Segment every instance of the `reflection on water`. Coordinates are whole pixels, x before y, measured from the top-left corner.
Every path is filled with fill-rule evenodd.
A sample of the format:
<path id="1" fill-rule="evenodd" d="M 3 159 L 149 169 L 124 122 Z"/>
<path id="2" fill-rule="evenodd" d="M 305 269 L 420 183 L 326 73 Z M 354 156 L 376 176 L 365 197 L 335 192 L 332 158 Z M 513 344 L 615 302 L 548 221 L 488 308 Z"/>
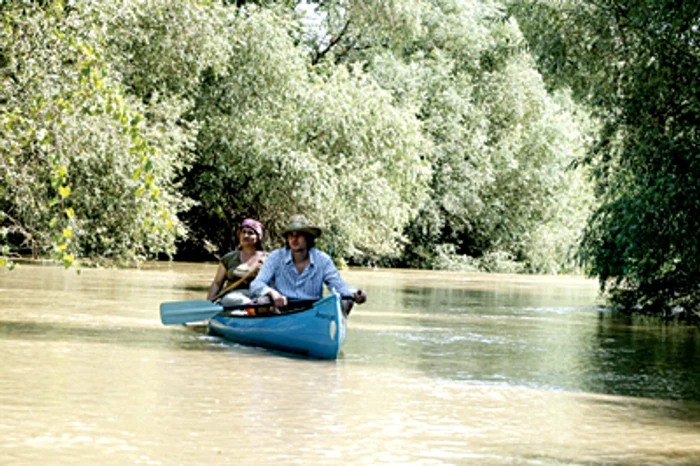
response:
<path id="1" fill-rule="evenodd" d="M 588 363 L 596 370 L 589 372 L 587 388 L 606 393 L 671 399 L 700 401 L 700 387 L 698 376 L 700 372 L 700 333 L 697 328 L 675 324 L 667 325 L 646 317 L 632 317 L 615 313 L 599 314 L 595 337 L 595 346 L 585 353 Z"/>
<path id="2" fill-rule="evenodd" d="M 533 287 L 504 285 L 504 289 L 411 289 L 393 288 L 391 294 L 380 288 L 375 292 L 384 294 L 380 308 L 371 314 L 366 314 L 354 328 L 353 341 L 363 340 L 361 346 L 384 349 L 383 353 L 368 355 L 374 363 L 387 364 L 397 354 L 403 354 L 402 362 L 436 377 L 458 380 L 476 380 L 489 383 L 658 398 L 700 401 L 700 357 L 700 340 L 697 328 L 684 325 L 668 325 L 649 319 L 642 325 L 635 325 L 630 317 L 595 307 L 595 288 L 562 288 L 553 291 L 547 284 L 540 287 L 534 282 Z"/>
<path id="3" fill-rule="evenodd" d="M 623 316 L 600 308 L 595 283 L 581 279 L 404 271 L 345 270 L 345 279 L 368 290 L 370 301 L 352 312 L 347 343 L 339 361 L 315 361 L 232 344 L 207 335 L 204 327 L 161 326 L 157 310 L 161 301 L 201 299 L 215 267 L 210 264 L 157 264 L 141 270 L 84 270 L 81 276 L 56 268 L 24 265 L 12 272 L 0 271 L 0 464 L 127 464 L 339 464 L 700 464 L 700 352 L 697 328 Z"/>

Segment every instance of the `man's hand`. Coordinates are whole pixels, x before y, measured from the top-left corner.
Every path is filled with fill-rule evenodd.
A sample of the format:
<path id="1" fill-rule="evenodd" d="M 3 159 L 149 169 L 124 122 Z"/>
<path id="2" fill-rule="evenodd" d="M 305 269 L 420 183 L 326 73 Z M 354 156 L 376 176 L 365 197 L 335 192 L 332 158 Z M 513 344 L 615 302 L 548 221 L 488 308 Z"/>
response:
<path id="1" fill-rule="evenodd" d="M 358 289 L 353 296 L 353 301 L 358 304 L 361 304 L 365 302 L 367 298 L 367 296 L 364 290 Z"/>
<path id="2" fill-rule="evenodd" d="M 276 308 L 286 307 L 288 303 L 286 296 L 285 296 L 281 294 L 275 290 L 270 290 L 269 295 Z"/>

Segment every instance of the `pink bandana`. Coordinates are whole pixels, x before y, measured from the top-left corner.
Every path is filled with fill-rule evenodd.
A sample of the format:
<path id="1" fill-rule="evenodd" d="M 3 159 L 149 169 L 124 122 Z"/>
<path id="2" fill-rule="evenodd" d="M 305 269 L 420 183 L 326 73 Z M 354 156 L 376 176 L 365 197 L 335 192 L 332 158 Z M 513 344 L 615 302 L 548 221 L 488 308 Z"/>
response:
<path id="1" fill-rule="evenodd" d="M 240 228 L 248 227 L 254 230 L 258 236 L 259 239 L 262 240 L 264 231 L 262 223 L 258 221 L 251 218 L 246 218 L 241 224 Z"/>

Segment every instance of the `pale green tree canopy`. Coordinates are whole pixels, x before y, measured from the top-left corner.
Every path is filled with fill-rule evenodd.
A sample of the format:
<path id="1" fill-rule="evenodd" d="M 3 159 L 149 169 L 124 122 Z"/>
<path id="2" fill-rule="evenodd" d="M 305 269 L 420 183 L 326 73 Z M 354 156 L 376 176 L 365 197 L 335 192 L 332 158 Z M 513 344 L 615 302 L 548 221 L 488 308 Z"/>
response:
<path id="1" fill-rule="evenodd" d="M 502 5 L 496 2 L 457 0 L 380 3 L 380 8 L 371 8 L 369 2 L 322 2 L 320 9 L 326 14 L 325 37 L 314 37 L 309 46 L 326 61 L 362 65 L 382 87 L 391 92 L 397 105 L 413 109 L 434 149 L 430 157 L 433 172 L 429 198 L 418 217 L 409 227 L 410 246 L 404 259 L 411 266 L 443 266 L 450 261 L 434 262 L 443 243 L 452 245 L 452 252 L 477 258 L 494 254 L 518 261 L 529 270 L 555 272 L 575 267 L 574 248 L 590 208 L 591 197 L 582 171 L 570 169 L 573 161 L 582 157 L 590 124 L 585 114 L 565 93 L 553 95 L 545 87 L 516 22 L 508 17 Z"/>
<path id="2" fill-rule="evenodd" d="M 501 3 L 479 0 L 319 1 L 314 32 L 301 17 L 296 2 L 244 2 L 114 0 L 71 4 L 18 2 L 3 10 L 2 79 L 2 169 L 7 181 L 0 193 L 4 248 L 33 245 L 68 262 L 77 256 L 130 261 L 179 252 L 180 257 L 209 259 L 233 246 L 236 225 L 245 217 L 256 217 L 266 223 L 268 247 L 278 246 L 277 235 L 290 214 L 303 213 L 326 230 L 321 246 L 332 248 L 338 259 L 450 268 L 465 262 L 487 270 L 510 269 L 555 272 L 571 268 L 570 249 L 577 239 L 591 199 L 581 171 L 566 169 L 581 153 L 590 123 L 566 92 L 550 93 L 537 72 L 517 23 L 508 17 Z"/>

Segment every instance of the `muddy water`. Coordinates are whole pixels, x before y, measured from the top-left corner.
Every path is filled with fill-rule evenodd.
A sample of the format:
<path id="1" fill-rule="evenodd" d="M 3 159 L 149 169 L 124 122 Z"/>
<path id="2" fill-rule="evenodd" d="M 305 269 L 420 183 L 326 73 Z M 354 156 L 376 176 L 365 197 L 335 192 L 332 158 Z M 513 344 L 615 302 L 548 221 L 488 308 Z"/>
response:
<path id="1" fill-rule="evenodd" d="M 652 320 L 629 319 L 600 307 L 595 283 L 584 279 L 382 270 L 344 270 L 345 279 L 368 290 L 369 301 L 351 314 L 346 345 L 338 361 L 315 361 L 232 344 L 207 335 L 205 327 L 162 326 L 157 313 L 160 302 L 202 298 L 215 271 L 213 264 L 157 264 L 138 270 L 83 269 L 81 275 L 58 268 L 24 264 L 11 272 L 0 270 L 0 464 L 307 464 L 700 464 L 700 330 L 682 325 L 663 326 Z"/>

